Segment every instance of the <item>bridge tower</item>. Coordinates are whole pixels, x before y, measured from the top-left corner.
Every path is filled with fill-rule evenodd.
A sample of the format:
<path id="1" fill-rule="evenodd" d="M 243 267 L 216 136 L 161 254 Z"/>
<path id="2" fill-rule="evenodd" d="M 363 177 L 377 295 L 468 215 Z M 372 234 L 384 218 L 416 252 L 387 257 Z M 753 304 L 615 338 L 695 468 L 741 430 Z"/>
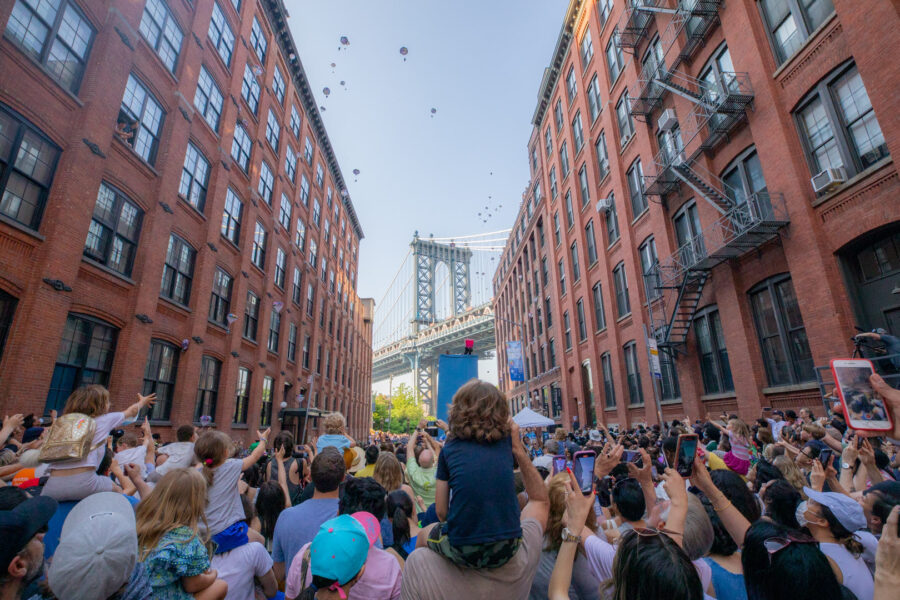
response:
<path id="1" fill-rule="evenodd" d="M 456 316 L 466 311 L 471 303 L 470 264 L 473 250 L 458 246 L 454 243 L 439 243 L 429 239 L 422 239 L 416 231 L 410 246 L 413 260 L 415 281 L 414 294 L 415 315 L 411 322 L 411 336 L 415 337 L 422 326 L 428 326 L 436 322 L 436 286 L 435 275 L 437 266 L 442 262 L 448 267 L 452 282 L 452 300 L 451 307 L 452 315 Z M 415 375 L 415 379 L 420 401 L 426 403 L 432 412 L 435 407 L 434 391 L 436 387 L 437 371 L 437 357 L 425 358 L 417 352 L 406 354 Z"/>

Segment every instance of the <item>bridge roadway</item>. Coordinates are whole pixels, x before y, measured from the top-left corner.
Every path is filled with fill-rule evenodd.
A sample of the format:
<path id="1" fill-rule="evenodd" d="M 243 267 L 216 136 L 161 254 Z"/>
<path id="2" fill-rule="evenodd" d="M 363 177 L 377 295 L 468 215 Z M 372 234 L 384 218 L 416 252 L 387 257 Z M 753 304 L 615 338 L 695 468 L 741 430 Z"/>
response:
<path id="1" fill-rule="evenodd" d="M 419 394 L 419 400 L 426 403 L 433 410 L 435 406 L 437 382 L 437 363 L 439 355 L 447 353 L 454 354 L 462 354 L 465 339 L 474 339 L 476 353 L 480 355 L 496 348 L 494 328 L 494 317 L 491 303 L 472 308 L 436 324 L 420 329 L 416 335 L 408 336 L 374 351 L 372 380 L 378 381 L 413 371 Z"/>

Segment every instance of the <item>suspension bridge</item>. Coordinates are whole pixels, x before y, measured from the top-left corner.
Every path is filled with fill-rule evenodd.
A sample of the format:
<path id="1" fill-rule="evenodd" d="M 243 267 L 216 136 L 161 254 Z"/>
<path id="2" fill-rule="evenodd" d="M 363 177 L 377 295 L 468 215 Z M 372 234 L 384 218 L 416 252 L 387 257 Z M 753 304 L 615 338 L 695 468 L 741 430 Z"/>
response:
<path id="1" fill-rule="evenodd" d="M 408 251 L 384 295 L 376 305 L 373 338 L 373 383 L 412 372 L 417 401 L 426 404 L 428 414 L 434 414 L 437 385 L 437 364 L 440 354 L 461 354 L 466 338 L 475 340 L 475 353 L 484 358 L 490 356 L 495 349 L 492 278 L 509 233 L 509 229 L 479 234 L 437 238 L 432 235 L 425 239 L 415 232 Z"/>

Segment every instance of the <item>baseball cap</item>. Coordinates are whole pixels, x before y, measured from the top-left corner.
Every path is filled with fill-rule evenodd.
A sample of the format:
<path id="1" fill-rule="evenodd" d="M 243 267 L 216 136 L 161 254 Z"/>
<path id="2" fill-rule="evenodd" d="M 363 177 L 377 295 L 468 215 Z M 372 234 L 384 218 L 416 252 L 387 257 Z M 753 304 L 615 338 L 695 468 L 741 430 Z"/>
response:
<path id="1" fill-rule="evenodd" d="M 0 565 L 5 570 L 18 553 L 22 551 L 35 536 L 39 532 L 45 528 L 56 511 L 58 505 L 55 499 L 45 496 L 38 496 L 24 501 L 8 511 L 0 511 L 0 537 L 3 541 L 0 545 Z"/>
<path id="2" fill-rule="evenodd" d="M 829 508 L 834 515 L 843 527 L 852 533 L 864 528 L 868 525 L 861 505 L 855 500 L 843 494 L 831 492 L 819 492 L 804 486 L 803 491 L 809 499 Z"/>
<path id="3" fill-rule="evenodd" d="M 381 527 L 380 522 L 375 516 L 368 512 L 360 511 L 350 515 L 362 525 L 366 532 L 367 538 L 369 542 L 369 547 L 373 546 L 381 534 Z"/>
<path id="4" fill-rule="evenodd" d="M 342 598 L 347 598 L 341 587 L 354 578 L 365 564 L 370 545 L 368 534 L 364 526 L 353 516 L 344 514 L 323 523 L 311 544 L 310 559 L 310 569 L 312 574 L 336 582 L 329 589 L 340 592 Z"/>
<path id="5" fill-rule="evenodd" d="M 773 413 L 771 414 L 778 415 L 784 417 L 785 415 L 785 413 L 783 411 L 779 410 L 775 410 L 771 412 Z"/>
<path id="6" fill-rule="evenodd" d="M 108 598 L 128 582 L 137 561 L 138 550 L 135 515 L 132 506 L 123 495 L 111 491 L 93 494 L 82 500 L 72 509 L 62 526 L 60 540 L 48 573 L 48 581 L 51 589 L 59 600 L 77 600 L 87 598 Z"/>

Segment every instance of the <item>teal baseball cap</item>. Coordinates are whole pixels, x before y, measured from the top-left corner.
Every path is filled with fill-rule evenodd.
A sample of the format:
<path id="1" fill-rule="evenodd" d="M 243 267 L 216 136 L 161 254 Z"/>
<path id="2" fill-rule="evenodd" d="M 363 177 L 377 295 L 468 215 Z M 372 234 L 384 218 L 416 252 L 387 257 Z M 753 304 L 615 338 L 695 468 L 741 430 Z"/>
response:
<path id="1" fill-rule="evenodd" d="M 312 574 L 336 582 L 329 589 L 340 592 L 341 598 L 346 597 L 341 587 L 354 578 L 365 564 L 370 545 L 367 530 L 360 521 L 350 515 L 345 514 L 324 522 L 311 544 L 310 557 L 310 569 Z"/>

